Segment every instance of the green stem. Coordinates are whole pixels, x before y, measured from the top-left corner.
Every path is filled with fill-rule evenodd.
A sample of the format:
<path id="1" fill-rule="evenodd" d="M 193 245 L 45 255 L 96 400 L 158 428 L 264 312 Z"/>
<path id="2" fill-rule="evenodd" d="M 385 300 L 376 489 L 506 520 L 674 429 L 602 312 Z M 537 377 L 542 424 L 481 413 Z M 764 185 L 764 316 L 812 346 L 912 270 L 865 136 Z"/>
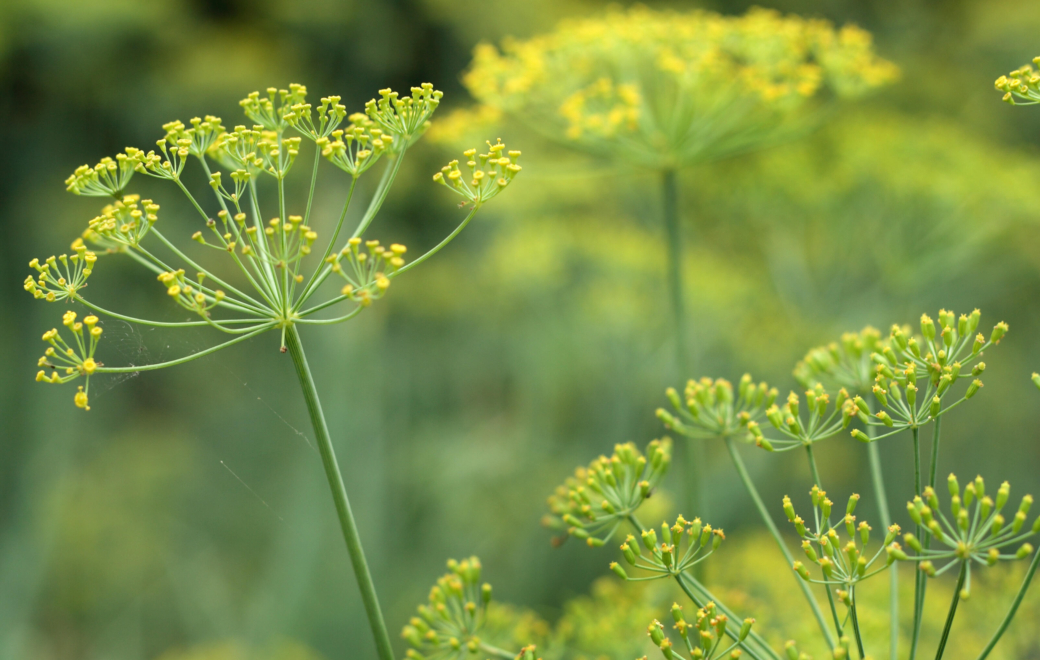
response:
<path id="1" fill-rule="evenodd" d="M 726 438 L 725 442 L 731 458 L 738 473 L 769 532 L 773 536 L 789 566 L 793 565 L 794 560 L 782 538 L 754 485 L 743 461 L 736 447 L 730 438 Z M 809 604 L 828 645 L 832 651 L 835 647 L 834 638 L 826 623 L 825 617 L 808 584 L 791 571 Z"/>
<path id="2" fill-rule="evenodd" d="M 915 570 L 915 589 L 912 640 L 909 659 L 914 660 L 919 642 L 926 586 L 924 573 L 919 570 Z M 912 430 L 914 457 L 915 481 L 915 492 L 919 497 L 922 492 L 919 428 L 915 426 Z M 922 533 L 921 526 L 917 524 L 916 529 L 917 538 L 921 539 Z"/>
<path id="3" fill-rule="evenodd" d="M 398 269 L 393 275 L 395 277 L 415 267 L 434 255 L 449 243 L 466 227 L 476 214 L 480 207 L 475 205 L 474 207 L 457 228 L 437 245 L 415 260 Z"/>
<path id="4" fill-rule="evenodd" d="M 941 417 L 935 419 L 933 426 L 933 437 L 929 484 L 933 489 L 936 483 L 938 462 L 938 457 L 940 445 Z"/>
<path id="5" fill-rule="evenodd" d="M 673 333 L 675 345 L 675 362 L 680 381 L 691 377 L 689 357 L 686 346 L 687 332 L 682 267 L 682 240 L 678 204 L 677 172 L 673 168 L 662 171 L 662 214 L 668 249 L 668 264 L 667 281 L 672 313 Z M 705 473 L 706 450 L 703 442 L 687 441 L 684 446 L 686 468 L 683 477 L 686 504 L 690 515 L 707 519 L 709 512 L 705 504 L 701 480 L 697 475 Z M 703 579 L 703 565 L 694 568 L 698 578 Z"/>
<path id="6" fill-rule="evenodd" d="M 855 592 L 853 591 L 850 595 L 851 602 L 850 615 L 859 654 L 859 657 L 863 660 L 866 658 L 864 647 L 859 624 L 858 617 Z"/>
<path id="7" fill-rule="evenodd" d="M 883 526 L 886 532 L 892 523 L 888 504 L 879 451 L 877 443 L 871 442 L 867 445 L 868 456 L 874 492 L 879 514 Z M 890 660 L 897 660 L 898 656 L 899 624 L 899 578 L 898 571 L 894 565 L 889 571 L 890 581 L 890 596 L 889 600 L 890 618 Z M 875 427 L 867 425 L 866 432 L 872 441 L 876 434 Z M 875 413 L 873 397 L 868 400 L 871 417 Z"/>
<path id="8" fill-rule="evenodd" d="M 984 660 L 997 644 L 1008 627 L 1016 613 L 1035 574 L 1040 563 L 1040 552 L 1036 552 L 1032 561 L 1027 571 L 1022 584 L 1009 610 L 991 639 L 987 645 L 979 655 L 978 660 Z"/>
<path id="9" fill-rule="evenodd" d="M 936 653 L 935 660 L 941 660 L 943 654 L 947 643 L 960 598 L 961 591 L 964 584 L 968 566 L 968 561 L 962 561 L 958 579 L 949 611 L 938 648 Z"/>
<path id="10" fill-rule="evenodd" d="M 807 443 L 805 447 L 809 462 L 812 477 L 815 485 L 819 487 L 822 491 L 824 489 L 820 478 L 813 450 L 811 443 Z"/>
<path id="11" fill-rule="evenodd" d="M 313 379 L 296 326 L 290 326 L 285 333 L 286 345 L 294 363 L 311 420 L 344 537 L 369 621 L 380 660 L 395 660 L 391 644 L 374 585 L 368 567 L 352 511 Z"/>

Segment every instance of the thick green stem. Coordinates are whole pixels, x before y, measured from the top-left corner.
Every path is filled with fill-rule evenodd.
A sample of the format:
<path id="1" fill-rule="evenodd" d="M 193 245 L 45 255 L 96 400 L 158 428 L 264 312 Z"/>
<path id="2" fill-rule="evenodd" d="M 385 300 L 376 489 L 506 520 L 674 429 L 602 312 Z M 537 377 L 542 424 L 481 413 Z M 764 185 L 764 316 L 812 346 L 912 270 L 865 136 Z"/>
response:
<path id="1" fill-rule="evenodd" d="M 666 236 L 668 256 L 667 282 L 671 308 L 675 349 L 675 365 L 681 382 L 692 376 L 686 342 L 688 337 L 686 324 L 685 301 L 682 272 L 682 240 L 678 204 L 677 172 L 673 169 L 662 171 L 662 215 Z M 683 477 L 684 499 L 690 515 L 707 519 L 709 513 L 706 506 L 701 480 L 697 475 L 705 473 L 706 450 L 703 443 L 689 439 L 683 446 L 686 461 Z M 694 570 L 699 579 L 703 579 L 703 565 L 697 565 Z"/>
<path id="2" fill-rule="evenodd" d="M 891 515 L 889 509 L 878 445 L 874 442 L 870 442 L 867 446 L 868 455 L 875 498 L 877 502 L 879 517 L 886 532 L 892 523 Z M 899 578 L 898 571 L 894 565 L 889 571 L 890 581 L 889 607 L 890 611 L 890 660 L 897 660 L 898 656 L 899 624 Z M 868 436 L 872 441 L 876 434 L 875 427 L 867 424 L 866 431 Z M 875 412 L 873 397 L 868 402 L 872 418 Z"/>
<path id="3" fill-rule="evenodd" d="M 948 640 L 952 625 L 960 599 L 968 567 L 968 561 L 962 561 L 958 579 L 951 604 L 940 641 L 936 653 L 935 660 L 941 660 Z"/>
<path id="4" fill-rule="evenodd" d="M 725 438 L 726 445 L 737 472 L 754 503 L 764 523 L 778 545 L 789 566 L 793 565 L 794 560 L 754 485 L 743 461 L 736 447 L 730 438 Z M 808 584 L 792 571 L 792 574 L 803 593 L 811 608 L 826 642 L 832 651 L 835 647 L 835 640 L 826 622 L 825 617 L 819 605 Z"/>
<path id="5" fill-rule="evenodd" d="M 291 325 L 285 333 L 286 345 L 294 363 L 311 420 L 343 534 L 373 635 L 380 660 L 394 660 L 390 639 L 379 604 L 375 588 L 367 564 L 357 528 L 316 389 L 296 327 Z"/>
<path id="6" fill-rule="evenodd" d="M 1022 584 L 1009 610 L 991 639 L 987 645 L 979 655 L 978 660 L 985 660 L 989 654 L 997 644 L 1008 627 L 1016 613 L 1035 574 L 1040 563 L 1040 552 L 1036 552 L 1032 561 L 1027 571 Z"/>

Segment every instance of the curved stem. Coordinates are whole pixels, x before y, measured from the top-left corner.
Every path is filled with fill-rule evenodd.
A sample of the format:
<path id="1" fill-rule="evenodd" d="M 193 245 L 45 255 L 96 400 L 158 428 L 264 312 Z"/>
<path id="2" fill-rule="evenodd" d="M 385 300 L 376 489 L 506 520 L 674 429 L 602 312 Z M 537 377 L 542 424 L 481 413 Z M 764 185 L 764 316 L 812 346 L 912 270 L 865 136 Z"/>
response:
<path id="1" fill-rule="evenodd" d="M 941 660 L 946 646 L 956 612 L 959 603 L 961 591 L 964 584 L 968 566 L 968 561 L 962 561 L 958 579 L 951 604 L 940 641 L 935 658 L 935 660 Z"/>
<path id="2" fill-rule="evenodd" d="M 997 630 L 987 645 L 979 655 L 978 660 L 984 660 L 998 643 L 1002 636 L 1009 626 L 1018 609 L 1035 574 L 1040 563 L 1040 552 L 1036 552 L 1023 580 L 1022 584 L 1008 611 Z"/>
<path id="3" fill-rule="evenodd" d="M 351 312 L 345 315 L 331 319 L 301 319 L 297 321 L 297 323 L 317 325 L 328 325 L 340 323 L 348 320 L 354 317 L 361 312 L 364 308 L 359 305 Z"/>
<path id="4" fill-rule="evenodd" d="M 293 361 L 307 406 L 336 509 L 341 528 L 361 594 L 380 660 L 395 660 L 391 644 L 372 578 L 370 574 L 343 480 L 313 379 L 296 327 L 291 325 L 285 332 L 286 345 Z"/>
<path id="5" fill-rule="evenodd" d="M 794 560 L 755 487 L 735 445 L 730 438 L 725 438 L 726 445 L 737 472 L 754 503 L 766 527 L 775 540 L 789 566 L 794 564 Z M 793 570 L 792 573 L 811 608 L 821 631 L 830 649 L 835 649 L 834 637 L 828 627 L 823 613 L 810 588 Z"/>
<path id="6" fill-rule="evenodd" d="M 420 264 L 438 252 L 455 238 L 469 223 L 476 214 L 480 207 L 476 205 L 455 230 L 444 239 L 436 246 L 428 251 L 417 259 L 407 264 L 396 271 L 393 275 L 395 277 L 403 273 Z"/>
<path id="7" fill-rule="evenodd" d="M 100 367 L 96 369 L 96 373 L 135 373 L 145 371 L 156 370 L 181 364 L 200 358 L 260 334 L 274 327 L 275 322 L 265 324 L 249 333 L 202 351 L 171 361 L 148 365 L 110 368 Z"/>
<path id="8" fill-rule="evenodd" d="M 812 443 L 807 443 L 805 446 L 808 459 L 814 484 L 822 490 L 824 490 L 819 473 L 812 446 Z"/>

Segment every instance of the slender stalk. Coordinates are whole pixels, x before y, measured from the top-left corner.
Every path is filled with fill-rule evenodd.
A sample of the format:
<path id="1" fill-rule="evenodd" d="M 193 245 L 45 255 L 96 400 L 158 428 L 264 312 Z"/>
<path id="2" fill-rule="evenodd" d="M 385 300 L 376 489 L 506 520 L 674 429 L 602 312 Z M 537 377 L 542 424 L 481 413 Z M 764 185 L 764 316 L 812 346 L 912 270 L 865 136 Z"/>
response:
<path id="1" fill-rule="evenodd" d="M 815 485 L 819 487 L 822 491 L 824 489 L 820 477 L 811 443 L 805 445 L 806 452 L 807 454 L 813 480 Z"/>
<path id="2" fill-rule="evenodd" d="M 868 455 L 875 498 L 877 502 L 879 516 L 885 531 L 892 525 L 891 515 L 889 509 L 878 445 L 874 442 L 870 442 L 867 446 Z M 899 624 L 899 577 L 897 568 L 893 566 L 889 569 L 890 583 L 890 596 L 889 600 L 890 618 L 890 660 L 897 660 L 898 656 Z M 867 425 L 866 429 L 867 437 L 873 440 L 876 434 L 875 426 Z M 872 396 L 868 400 L 871 417 L 875 412 L 875 404 Z"/>
<path id="3" fill-rule="evenodd" d="M 686 346 L 687 332 L 682 267 L 682 241 L 678 205 L 677 173 L 673 168 L 662 171 L 662 214 L 668 249 L 668 266 L 667 279 L 672 315 L 673 331 L 675 346 L 675 363 L 681 381 L 691 377 L 689 357 Z M 707 518 L 709 513 L 703 495 L 703 485 L 698 477 L 704 470 L 706 456 L 705 447 L 702 442 L 686 440 L 684 449 L 686 467 L 683 477 L 685 503 L 689 510 L 689 515 Z M 703 567 L 699 565 L 695 568 L 698 578 L 703 579 Z"/>
<path id="4" fill-rule="evenodd" d="M 933 424 L 933 435 L 931 455 L 931 460 L 929 485 L 934 488 L 936 483 L 937 476 L 938 458 L 940 443 L 941 421 L 941 417 L 937 417 Z"/>
<path id="5" fill-rule="evenodd" d="M 866 658 L 864 647 L 859 624 L 858 617 L 855 592 L 853 591 L 850 595 L 851 600 L 850 615 L 859 654 L 859 657 L 863 660 Z"/>
<path id="6" fill-rule="evenodd" d="M 962 561 L 958 579 L 951 604 L 940 641 L 936 653 L 935 660 L 941 660 L 947 643 L 960 598 L 961 591 L 964 584 L 968 566 L 968 561 Z"/>
<path id="7" fill-rule="evenodd" d="M 444 239 L 437 245 L 412 262 L 407 264 L 396 271 L 393 275 L 395 277 L 415 267 L 434 255 L 449 243 L 466 227 L 476 214 L 480 207 L 475 205 L 474 207 L 461 223 Z"/>
<path id="8" fill-rule="evenodd" d="M 291 325 L 285 332 L 286 345 L 294 363 L 307 406 L 345 541 L 375 641 L 379 660 L 395 660 L 391 644 L 374 585 L 368 567 L 346 490 L 310 369 L 296 327 Z"/>
<path id="9" fill-rule="evenodd" d="M 1035 574 L 1040 563 L 1040 552 L 1036 552 L 1032 561 L 1027 571 L 1022 584 L 1005 617 L 989 642 L 978 657 L 978 660 L 984 660 L 997 644 L 1008 627 L 1016 613 Z"/>
<path id="10" fill-rule="evenodd" d="M 913 620 L 913 628 L 909 660 L 915 659 L 918 646 L 922 621 L 923 608 L 926 586 L 924 573 L 919 570 L 915 570 L 915 594 Z M 912 431 L 915 473 L 915 492 L 919 497 L 922 492 L 919 428 L 915 426 Z M 916 532 L 918 539 L 922 537 L 921 525 L 916 525 Z"/>
<path id="11" fill-rule="evenodd" d="M 743 461 L 736 447 L 730 438 L 726 438 L 725 442 L 731 458 L 738 473 L 769 532 L 773 536 L 789 566 L 795 562 L 793 558 L 754 485 Z M 832 651 L 835 647 L 835 640 L 827 625 L 825 617 L 808 584 L 792 571 L 794 577 L 810 606 L 828 645 Z"/>

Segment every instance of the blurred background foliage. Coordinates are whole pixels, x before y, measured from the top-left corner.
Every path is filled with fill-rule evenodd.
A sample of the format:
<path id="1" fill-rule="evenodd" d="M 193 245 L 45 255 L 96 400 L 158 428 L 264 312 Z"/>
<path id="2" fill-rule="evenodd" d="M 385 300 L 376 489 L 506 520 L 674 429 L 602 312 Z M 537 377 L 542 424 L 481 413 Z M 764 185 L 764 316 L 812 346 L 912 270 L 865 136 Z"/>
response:
<path id="1" fill-rule="evenodd" d="M 241 123 L 237 100 L 254 89 L 304 82 L 315 96 L 339 93 L 352 111 L 386 85 L 399 89 L 428 80 L 445 92 L 445 109 L 471 104 L 459 81 L 476 42 L 545 32 L 560 19 L 602 10 L 600 3 L 571 0 L 512 2 L 277 0 L 7 0 L 0 4 L 0 216 L 2 224 L 0 310 L 0 441 L 0 658 L 216 660 L 370 657 L 374 652 L 288 360 L 268 336 L 178 369 L 94 382 L 90 415 L 72 407 L 69 392 L 32 383 L 42 333 L 63 310 L 35 302 L 21 288 L 29 258 L 62 251 L 97 210 L 90 201 L 64 194 L 62 180 L 78 165 L 160 137 L 162 122 L 210 113 Z M 598 580 L 614 552 L 568 545 L 554 550 L 538 523 L 547 493 L 574 468 L 623 440 L 643 443 L 661 432 L 652 412 L 681 377 L 672 364 L 656 180 L 568 154 L 506 123 L 497 134 L 525 151 L 524 176 L 449 248 L 354 323 L 306 335 L 317 377 L 390 626 L 402 625 L 450 556 L 481 555 L 498 599 L 496 635 L 542 640 L 548 656 L 628 659 L 642 654 L 648 618 L 663 615 L 672 595 Z M 991 81 L 1032 58 L 1040 6 L 1030 0 L 907 0 L 903 2 L 791 0 L 770 7 L 860 25 L 874 33 L 879 53 L 903 68 L 902 81 L 867 101 L 840 107 L 818 132 L 762 153 L 683 171 L 681 179 L 690 313 L 698 374 L 735 378 L 747 370 L 784 388 L 795 386 L 789 371 L 807 349 L 846 330 L 914 321 L 922 311 L 983 309 L 985 323 L 1007 320 L 1013 332 L 989 361 L 984 395 L 947 425 L 942 470 L 1010 480 L 1018 493 L 1039 489 L 1036 399 L 1026 379 L 1040 364 L 1040 209 L 1040 113 L 1003 106 Z M 712 446 L 706 468 L 713 525 L 726 527 L 731 543 L 711 563 L 709 578 L 761 620 L 773 639 L 799 635 L 803 623 L 787 605 L 791 585 L 762 542 L 724 457 Z M 455 150 L 431 141 L 411 151 L 374 235 L 420 247 L 449 232 L 463 212 L 429 177 Z M 102 350 L 113 365 L 181 355 L 211 344 L 208 331 L 146 332 L 109 321 Z M 100 303 L 141 316 L 169 318 L 171 310 L 150 276 L 113 259 L 91 279 Z M 995 571 L 975 592 L 960 623 L 969 655 L 1006 607 L 995 595 L 1015 574 Z M 748 455 L 767 501 L 808 488 L 808 474 L 797 456 Z M 836 490 L 868 492 L 863 447 L 835 439 L 818 452 Z M 911 470 L 904 441 L 882 446 L 895 511 L 908 494 Z M 1023 624 L 1040 616 L 1036 589 L 1001 657 L 1040 657 Z M 193 218 L 164 190 L 164 221 L 190 234 Z M 650 3 L 740 13 L 747 2 Z M 315 208 L 332 214 L 342 190 L 332 189 Z"/>

